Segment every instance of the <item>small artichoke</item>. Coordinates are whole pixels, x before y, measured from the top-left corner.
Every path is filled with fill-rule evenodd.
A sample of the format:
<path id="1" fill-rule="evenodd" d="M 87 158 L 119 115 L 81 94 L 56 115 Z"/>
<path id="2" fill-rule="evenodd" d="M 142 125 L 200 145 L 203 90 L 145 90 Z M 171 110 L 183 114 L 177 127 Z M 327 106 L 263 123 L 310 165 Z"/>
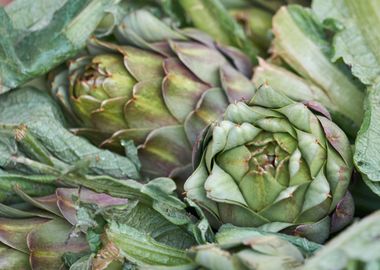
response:
<path id="1" fill-rule="evenodd" d="M 78 222 L 75 198 L 79 198 L 87 203 L 92 203 L 98 206 L 107 207 L 127 204 L 127 199 L 114 198 L 108 195 L 97 193 L 84 189 L 58 188 L 55 193 L 47 196 L 36 198 L 32 198 L 19 190 L 18 192 L 28 204 L 24 204 L 24 209 L 0 204 L 0 269 L 67 269 L 63 258 L 74 254 L 76 259 L 91 253 L 89 244 L 84 233 L 80 231 L 75 232 L 74 229 Z"/>
<path id="2" fill-rule="evenodd" d="M 347 191 L 353 168 L 350 144 L 344 132 L 330 120 L 327 111 L 316 102 L 298 103 L 265 85 L 259 89 L 248 104 L 241 102 L 229 105 L 225 113 L 224 120 L 211 126 L 204 133 L 203 140 L 199 143 L 198 152 L 194 156 L 200 161 L 197 168 L 186 182 L 184 187 L 188 198 L 199 204 L 213 220 L 214 227 L 225 222 L 240 226 L 261 226 L 265 230 L 285 232 L 303 236 L 315 242 L 324 242 L 331 232 L 335 232 L 348 224 L 353 216 L 353 205 L 352 198 Z"/>
<path id="3" fill-rule="evenodd" d="M 72 61 L 67 71 L 56 76 L 53 85 L 53 94 L 60 99 L 69 112 L 80 120 L 79 127 L 75 132 L 86 137 L 100 146 L 121 152 L 123 148 L 120 142 L 131 140 L 137 145 L 142 165 L 142 172 L 148 177 L 163 176 L 175 177 L 185 172 L 191 172 L 191 149 L 199 133 L 211 122 L 219 118 L 230 102 L 251 99 L 255 90 L 254 85 L 248 79 L 252 71 L 251 63 L 245 55 L 236 49 L 217 45 L 205 34 L 193 29 L 181 30 L 173 30 L 146 11 L 138 11 L 127 16 L 119 28 L 118 37 L 125 46 L 94 40 L 89 47 L 90 54 Z M 65 84 L 69 75 L 69 86 Z"/>

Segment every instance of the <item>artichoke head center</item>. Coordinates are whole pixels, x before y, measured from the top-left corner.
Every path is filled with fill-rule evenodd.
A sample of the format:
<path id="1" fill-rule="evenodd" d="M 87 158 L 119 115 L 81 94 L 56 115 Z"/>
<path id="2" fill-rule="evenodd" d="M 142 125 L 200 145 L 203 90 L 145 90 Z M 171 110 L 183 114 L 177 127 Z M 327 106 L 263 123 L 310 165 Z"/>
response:
<path id="1" fill-rule="evenodd" d="M 281 172 L 279 171 L 283 169 L 283 163 L 289 159 L 289 154 L 283 150 L 271 134 L 263 132 L 258 135 L 257 139 L 253 141 L 246 144 L 245 146 L 250 153 L 249 167 L 249 171 L 259 175 L 270 174 L 274 178 L 278 180 L 277 178 Z M 285 186 L 289 183 L 280 183 Z"/>
<path id="2" fill-rule="evenodd" d="M 297 151 L 297 142 L 289 135 L 285 133 L 274 133 L 261 131 L 254 139 L 244 144 L 218 154 L 216 160 L 216 164 L 234 180 L 251 209 L 259 211 L 272 203 L 280 193 L 296 183 L 299 176 L 291 176 L 292 166 L 291 161 L 292 157 Z M 304 165 L 301 157 L 298 164 L 307 175 L 300 175 L 303 181 L 310 181 L 309 172 L 303 170 Z"/>

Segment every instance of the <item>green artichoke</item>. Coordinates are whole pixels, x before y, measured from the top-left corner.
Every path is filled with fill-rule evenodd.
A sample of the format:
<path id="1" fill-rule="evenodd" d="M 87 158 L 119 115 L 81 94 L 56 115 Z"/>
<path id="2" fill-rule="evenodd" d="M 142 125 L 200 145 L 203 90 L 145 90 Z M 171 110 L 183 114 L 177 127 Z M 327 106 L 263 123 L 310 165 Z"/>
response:
<path id="1" fill-rule="evenodd" d="M 74 129 L 75 133 L 86 137 L 99 146 L 122 152 L 123 148 L 121 142 L 131 140 L 137 145 L 142 165 L 142 172 L 148 177 L 163 176 L 175 177 L 184 173 L 189 175 L 191 171 L 191 156 L 192 146 L 201 130 L 221 115 L 230 102 L 250 99 L 253 95 L 255 88 L 248 78 L 252 71 L 251 63 L 244 54 L 234 48 L 224 47 L 215 43 L 206 35 L 193 29 L 181 30 L 173 30 L 146 11 L 138 11 L 126 17 L 119 28 L 117 35 L 125 46 L 94 40 L 89 47 L 90 55 L 73 60 L 70 64 L 68 71 L 58 74 L 53 83 L 53 94 L 59 98 L 72 116 L 78 118 L 80 123 L 78 129 Z"/>
<path id="2" fill-rule="evenodd" d="M 324 242 L 330 234 L 347 225 L 353 217 L 353 201 L 347 190 L 353 168 L 350 144 L 344 132 L 330 120 L 327 111 L 315 102 L 298 103 L 266 86 L 259 88 L 251 101 L 247 104 L 241 102 L 229 105 L 223 121 L 213 125 L 206 131 L 195 155 L 195 165 L 199 164 L 197 168 L 185 183 L 186 196 L 200 205 L 213 220 L 213 227 L 223 223 L 229 223 L 239 226 L 260 226 L 264 229 L 272 231 L 283 231 L 305 237 L 315 242 Z"/>
<path id="3" fill-rule="evenodd" d="M 99 194 L 88 190 L 82 189 L 79 193 L 79 189 L 58 188 L 54 194 L 48 196 L 37 198 L 32 198 L 18 190 L 18 192 L 28 203 L 24 209 L 20 209 L 0 204 L 0 269 L 66 269 L 63 257 L 75 254 L 76 259 L 90 253 L 90 247 L 83 232 L 78 232 L 74 233 L 73 228 L 78 223 L 74 198 L 80 198 L 88 203 L 93 203 L 103 207 L 115 205 L 122 205 L 128 203 L 127 199 L 114 198 L 105 194 Z"/>

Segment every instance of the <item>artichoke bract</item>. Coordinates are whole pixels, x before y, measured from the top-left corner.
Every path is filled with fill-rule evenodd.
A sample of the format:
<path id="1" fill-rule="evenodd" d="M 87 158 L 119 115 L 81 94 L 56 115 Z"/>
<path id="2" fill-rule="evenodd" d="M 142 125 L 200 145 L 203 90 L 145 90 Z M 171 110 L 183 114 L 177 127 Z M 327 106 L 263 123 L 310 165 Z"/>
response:
<path id="1" fill-rule="evenodd" d="M 295 236 L 291 236 L 283 234 L 265 232 L 252 228 L 241 228 L 226 224 L 221 227 L 215 236 L 215 243 L 197 246 L 188 250 L 189 257 L 193 260 L 198 269 L 217 270 L 240 270 L 244 269 L 267 270 L 280 270 L 301 269 L 305 259 L 313 255 L 321 246 L 317 244 Z"/>
<path id="2" fill-rule="evenodd" d="M 265 85 L 259 88 L 249 104 L 241 102 L 229 105 L 225 113 L 224 120 L 210 126 L 204 133 L 203 139 L 195 150 L 195 165 L 200 164 L 184 185 L 187 198 L 199 204 L 212 219 L 213 226 L 229 223 L 239 226 L 259 227 L 271 231 L 280 231 L 305 237 L 315 242 L 324 242 L 330 233 L 338 231 L 349 223 L 353 216 L 353 204 L 352 197 L 347 191 L 353 169 L 351 148 L 348 139 L 342 130 L 330 120 L 327 111 L 316 102 L 298 103 L 275 91 L 270 87 Z"/>
<path id="3" fill-rule="evenodd" d="M 163 176 L 174 177 L 191 172 L 191 149 L 198 135 L 207 125 L 221 116 L 229 103 L 241 100 L 250 100 L 256 90 L 248 78 L 252 72 L 251 62 L 245 55 L 236 49 L 219 45 L 205 34 L 194 29 L 173 30 L 146 11 L 137 11 L 127 16 L 119 28 L 117 35 L 123 46 L 93 39 L 89 47 L 90 54 L 72 61 L 67 71 L 56 76 L 53 85 L 53 94 L 58 97 L 73 116 L 79 118 L 81 124 L 79 129 L 75 129 L 76 134 L 83 135 L 99 145 L 120 152 L 124 150 L 121 142 L 131 140 L 138 146 L 139 154 L 142 164 L 142 172 L 148 177 Z M 69 75 L 69 86 L 65 84 Z"/>

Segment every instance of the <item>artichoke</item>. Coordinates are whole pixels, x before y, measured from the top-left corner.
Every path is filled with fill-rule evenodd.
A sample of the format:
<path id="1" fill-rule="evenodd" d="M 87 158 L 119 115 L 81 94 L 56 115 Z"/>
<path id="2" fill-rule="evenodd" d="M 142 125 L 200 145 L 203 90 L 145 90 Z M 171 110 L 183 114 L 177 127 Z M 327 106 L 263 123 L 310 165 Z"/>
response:
<path id="1" fill-rule="evenodd" d="M 353 216 L 353 201 L 347 190 L 353 169 L 351 148 L 348 139 L 342 130 L 330 120 L 327 111 L 316 102 L 298 103 L 267 86 L 262 86 L 248 104 L 240 102 L 228 106 L 223 120 L 206 130 L 195 155 L 195 165 L 200 164 L 184 185 L 187 198 L 199 204 L 212 219 L 213 227 L 223 223 L 229 223 L 239 226 L 253 226 L 272 231 L 281 231 L 306 237 L 315 242 L 324 242 L 331 232 L 335 232 L 348 224 Z"/>
<path id="2" fill-rule="evenodd" d="M 88 203 L 93 203 L 103 207 L 115 205 L 122 205 L 127 203 L 128 199 L 120 199 L 111 197 L 105 194 L 99 194 L 88 190 L 82 189 L 79 193 L 79 189 L 58 188 L 54 194 L 48 196 L 37 198 L 32 198 L 19 190 L 18 192 L 28 203 L 27 207 L 23 209 L 14 208 L 0 204 L 0 269 L 66 269 L 63 258 L 66 256 L 69 261 L 70 255 L 74 255 L 76 259 L 90 253 L 90 247 L 83 232 L 74 232 L 73 227 L 78 224 L 74 198 L 80 198 Z"/>
<path id="3" fill-rule="evenodd" d="M 124 46 L 92 39 L 89 49 L 90 54 L 71 61 L 68 71 L 58 74 L 53 81 L 53 94 L 60 99 L 62 103 L 72 116 L 78 118 L 80 123 L 74 132 L 88 138 L 97 145 L 119 152 L 123 151 L 122 142 L 131 140 L 137 145 L 144 175 L 151 177 L 189 175 L 191 171 L 191 156 L 192 146 L 201 130 L 221 115 L 230 102 L 250 99 L 256 89 L 248 79 L 253 69 L 248 58 L 236 49 L 216 44 L 206 35 L 193 29 L 173 30 L 146 11 L 138 11 L 127 16 L 119 28 L 117 36 Z"/>

